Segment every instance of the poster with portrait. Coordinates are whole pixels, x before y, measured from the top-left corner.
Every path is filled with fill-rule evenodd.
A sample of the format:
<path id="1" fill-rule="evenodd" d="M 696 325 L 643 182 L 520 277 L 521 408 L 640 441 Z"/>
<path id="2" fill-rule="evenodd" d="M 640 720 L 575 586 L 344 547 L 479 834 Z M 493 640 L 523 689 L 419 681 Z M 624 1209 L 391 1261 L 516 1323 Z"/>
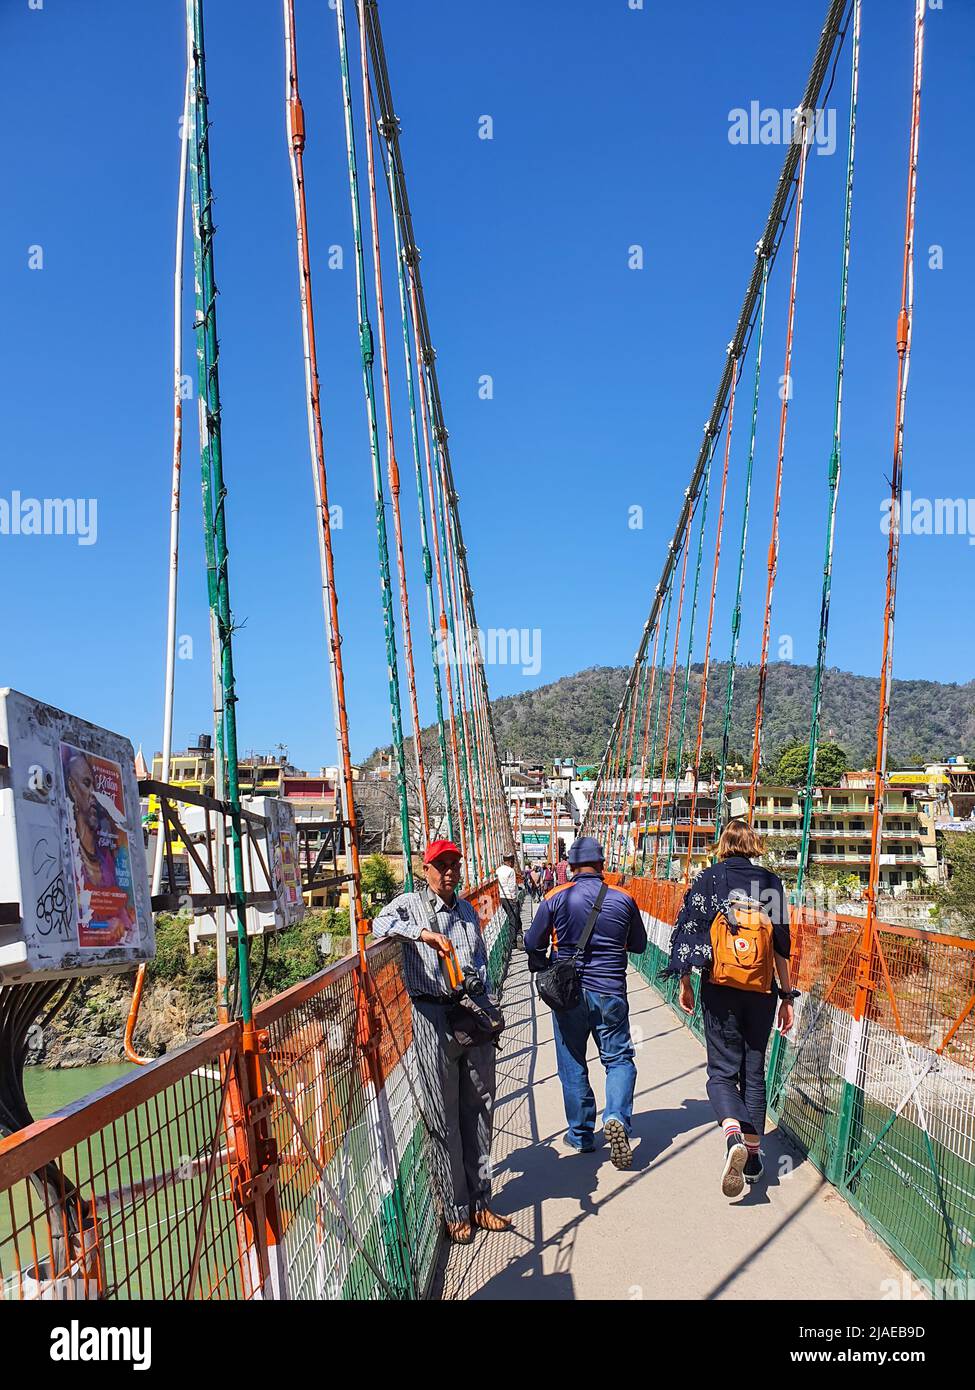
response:
<path id="1" fill-rule="evenodd" d="M 122 771 L 119 764 L 61 741 L 60 760 L 67 814 L 67 836 L 77 892 L 79 914 L 77 925 L 78 944 L 83 949 L 136 945 L 139 933 L 125 812 Z"/>
<path id="2" fill-rule="evenodd" d="M 293 835 L 288 830 L 281 830 L 278 840 L 275 858 L 275 886 L 277 893 L 288 909 L 293 909 L 302 904 L 302 897 Z"/>

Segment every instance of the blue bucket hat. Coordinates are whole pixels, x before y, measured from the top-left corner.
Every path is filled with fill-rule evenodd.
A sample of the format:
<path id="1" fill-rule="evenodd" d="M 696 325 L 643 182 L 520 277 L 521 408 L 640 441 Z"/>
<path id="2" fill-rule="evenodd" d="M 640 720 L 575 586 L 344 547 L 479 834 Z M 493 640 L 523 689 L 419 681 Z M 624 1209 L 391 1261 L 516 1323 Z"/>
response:
<path id="1" fill-rule="evenodd" d="M 567 858 L 570 865 L 598 863 L 602 863 L 604 859 L 604 851 L 598 840 L 592 837 L 582 836 L 573 841 L 568 850 Z"/>

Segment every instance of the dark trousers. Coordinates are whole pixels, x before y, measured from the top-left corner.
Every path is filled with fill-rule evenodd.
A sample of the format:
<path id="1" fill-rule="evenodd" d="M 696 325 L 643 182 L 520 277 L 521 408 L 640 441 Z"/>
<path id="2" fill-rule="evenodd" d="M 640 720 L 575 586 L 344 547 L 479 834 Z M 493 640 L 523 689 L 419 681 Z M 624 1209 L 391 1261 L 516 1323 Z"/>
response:
<path id="1" fill-rule="evenodd" d="M 491 1192 L 491 1155 L 496 1063 L 496 1048 L 491 1044 L 465 1049 L 455 1042 L 446 1024 L 447 1010 L 444 1006 L 413 1000 L 413 1041 L 424 1114 L 431 1141 L 433 1175 L 448 1222 L 466 1221 L 471 1211 L 487 1207 Z"/>
<path id="2" fill-rule="evenodd" d="M 705 980 L 701 987 L 701 1002 L 706 1041 L 708 1070 L 707 1092 L 719 1123 L 728 1118 L 737 1118 L 744 1133 L 764 1134 L 766 1111 L 765 1055 L 775 1016 L 776 995 L 711 984 Z"/>
<path id="3" fill-rule="evenodd" d="M 521 934 L 521 920 L 519 904 L 517 899 L 512 899 L 501 896 L 500 901 L 501 905 L 508 917 L 516 944 L 522 944 L 518 939 Z"/>

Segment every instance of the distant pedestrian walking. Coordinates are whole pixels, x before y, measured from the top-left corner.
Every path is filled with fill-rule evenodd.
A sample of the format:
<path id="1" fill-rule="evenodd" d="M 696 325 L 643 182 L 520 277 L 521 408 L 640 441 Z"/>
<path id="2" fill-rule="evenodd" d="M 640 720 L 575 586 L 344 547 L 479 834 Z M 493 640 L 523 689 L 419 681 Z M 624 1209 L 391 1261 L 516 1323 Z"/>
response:
<path id="1" fill-rule="evenodd" d="M 667 976 L 680 977 L 680 1008 L 692 1015 L 695 1006 L 691 970 L 701 970 L 700 998 L 707 1050 L 708 1095 L 725 1136 L 726 1152 L 721 1178 L 722 1193 L 732 1199 L 763 1176 L 761 1144 L 766 1122 L 765 1056 L 779 998 L 778 1022 L 783 1034 L 792 1028 L 794 991 L 790 981 L 790 932 L 787 899 L 780 878 L 754 861 L 762 851 L 761 839 L 743 820 L 734 819 L 726 827 L 717 846 L 718 863 L 703 871 L 687 890 L 672 935 Z"/>
<path id="2" fill-rule="evenodd" d="M 507 853 L 502 856 L 502 863 L 495 872 L 499 887 L 501 908 L 507 915 L 515 945 L 520 947 L 522 943 L 521 923 L 514 853 Z"/>
<path id="3" fill-rule="evenodd" d="M 596 1105 L 588 1074 L 587 1051 L 590 1036 L 595 1039 L 606 1074 L 606 1100 L 602 1126 L 614 1166 L 622 1169 L 632 1166 L 630 1139 L 636 1071 L 630 1031 L 626 981 L 627 953 L 645 951 L 648 935 L 633 897 L 603 882 L 603 850 L 596 839 L 582 836 L 569 847 L 568 862 L 575 877 L 546 896 L 524 938 L 531 970 L 538 971 L 557 961 L 576 961 L 581 977 L 578 1003 L 567 1009 L 553 1009 L 556 1053 L 568 1127 L 563 1144 L 572 1153 L 593 1151 Z M 581 952 L 576 949 L 587 928 L 591 932 Z"/>

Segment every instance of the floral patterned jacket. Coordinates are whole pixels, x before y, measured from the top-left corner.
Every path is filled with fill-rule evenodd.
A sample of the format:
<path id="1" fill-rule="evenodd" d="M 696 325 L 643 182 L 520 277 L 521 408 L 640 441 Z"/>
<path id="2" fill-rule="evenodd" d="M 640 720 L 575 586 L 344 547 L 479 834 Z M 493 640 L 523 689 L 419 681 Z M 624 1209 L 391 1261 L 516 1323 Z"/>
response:
<path id="1" fill-rule="evenodd" d="M 719 911 L 725 910 L 730 900 L 740 895 L 760 901 L 772 921 L 774 949 L 777 955 L 789 958 L 791 950 L 787 893 L 777 875 L 744 857 L 734 856 L 704 870 L 687 890 L 671 936 L 669 962 L 661 978 L 684 976 L 695 969 L 707 973 L 712 963 L 710 936 L 711 923 Z"/>

